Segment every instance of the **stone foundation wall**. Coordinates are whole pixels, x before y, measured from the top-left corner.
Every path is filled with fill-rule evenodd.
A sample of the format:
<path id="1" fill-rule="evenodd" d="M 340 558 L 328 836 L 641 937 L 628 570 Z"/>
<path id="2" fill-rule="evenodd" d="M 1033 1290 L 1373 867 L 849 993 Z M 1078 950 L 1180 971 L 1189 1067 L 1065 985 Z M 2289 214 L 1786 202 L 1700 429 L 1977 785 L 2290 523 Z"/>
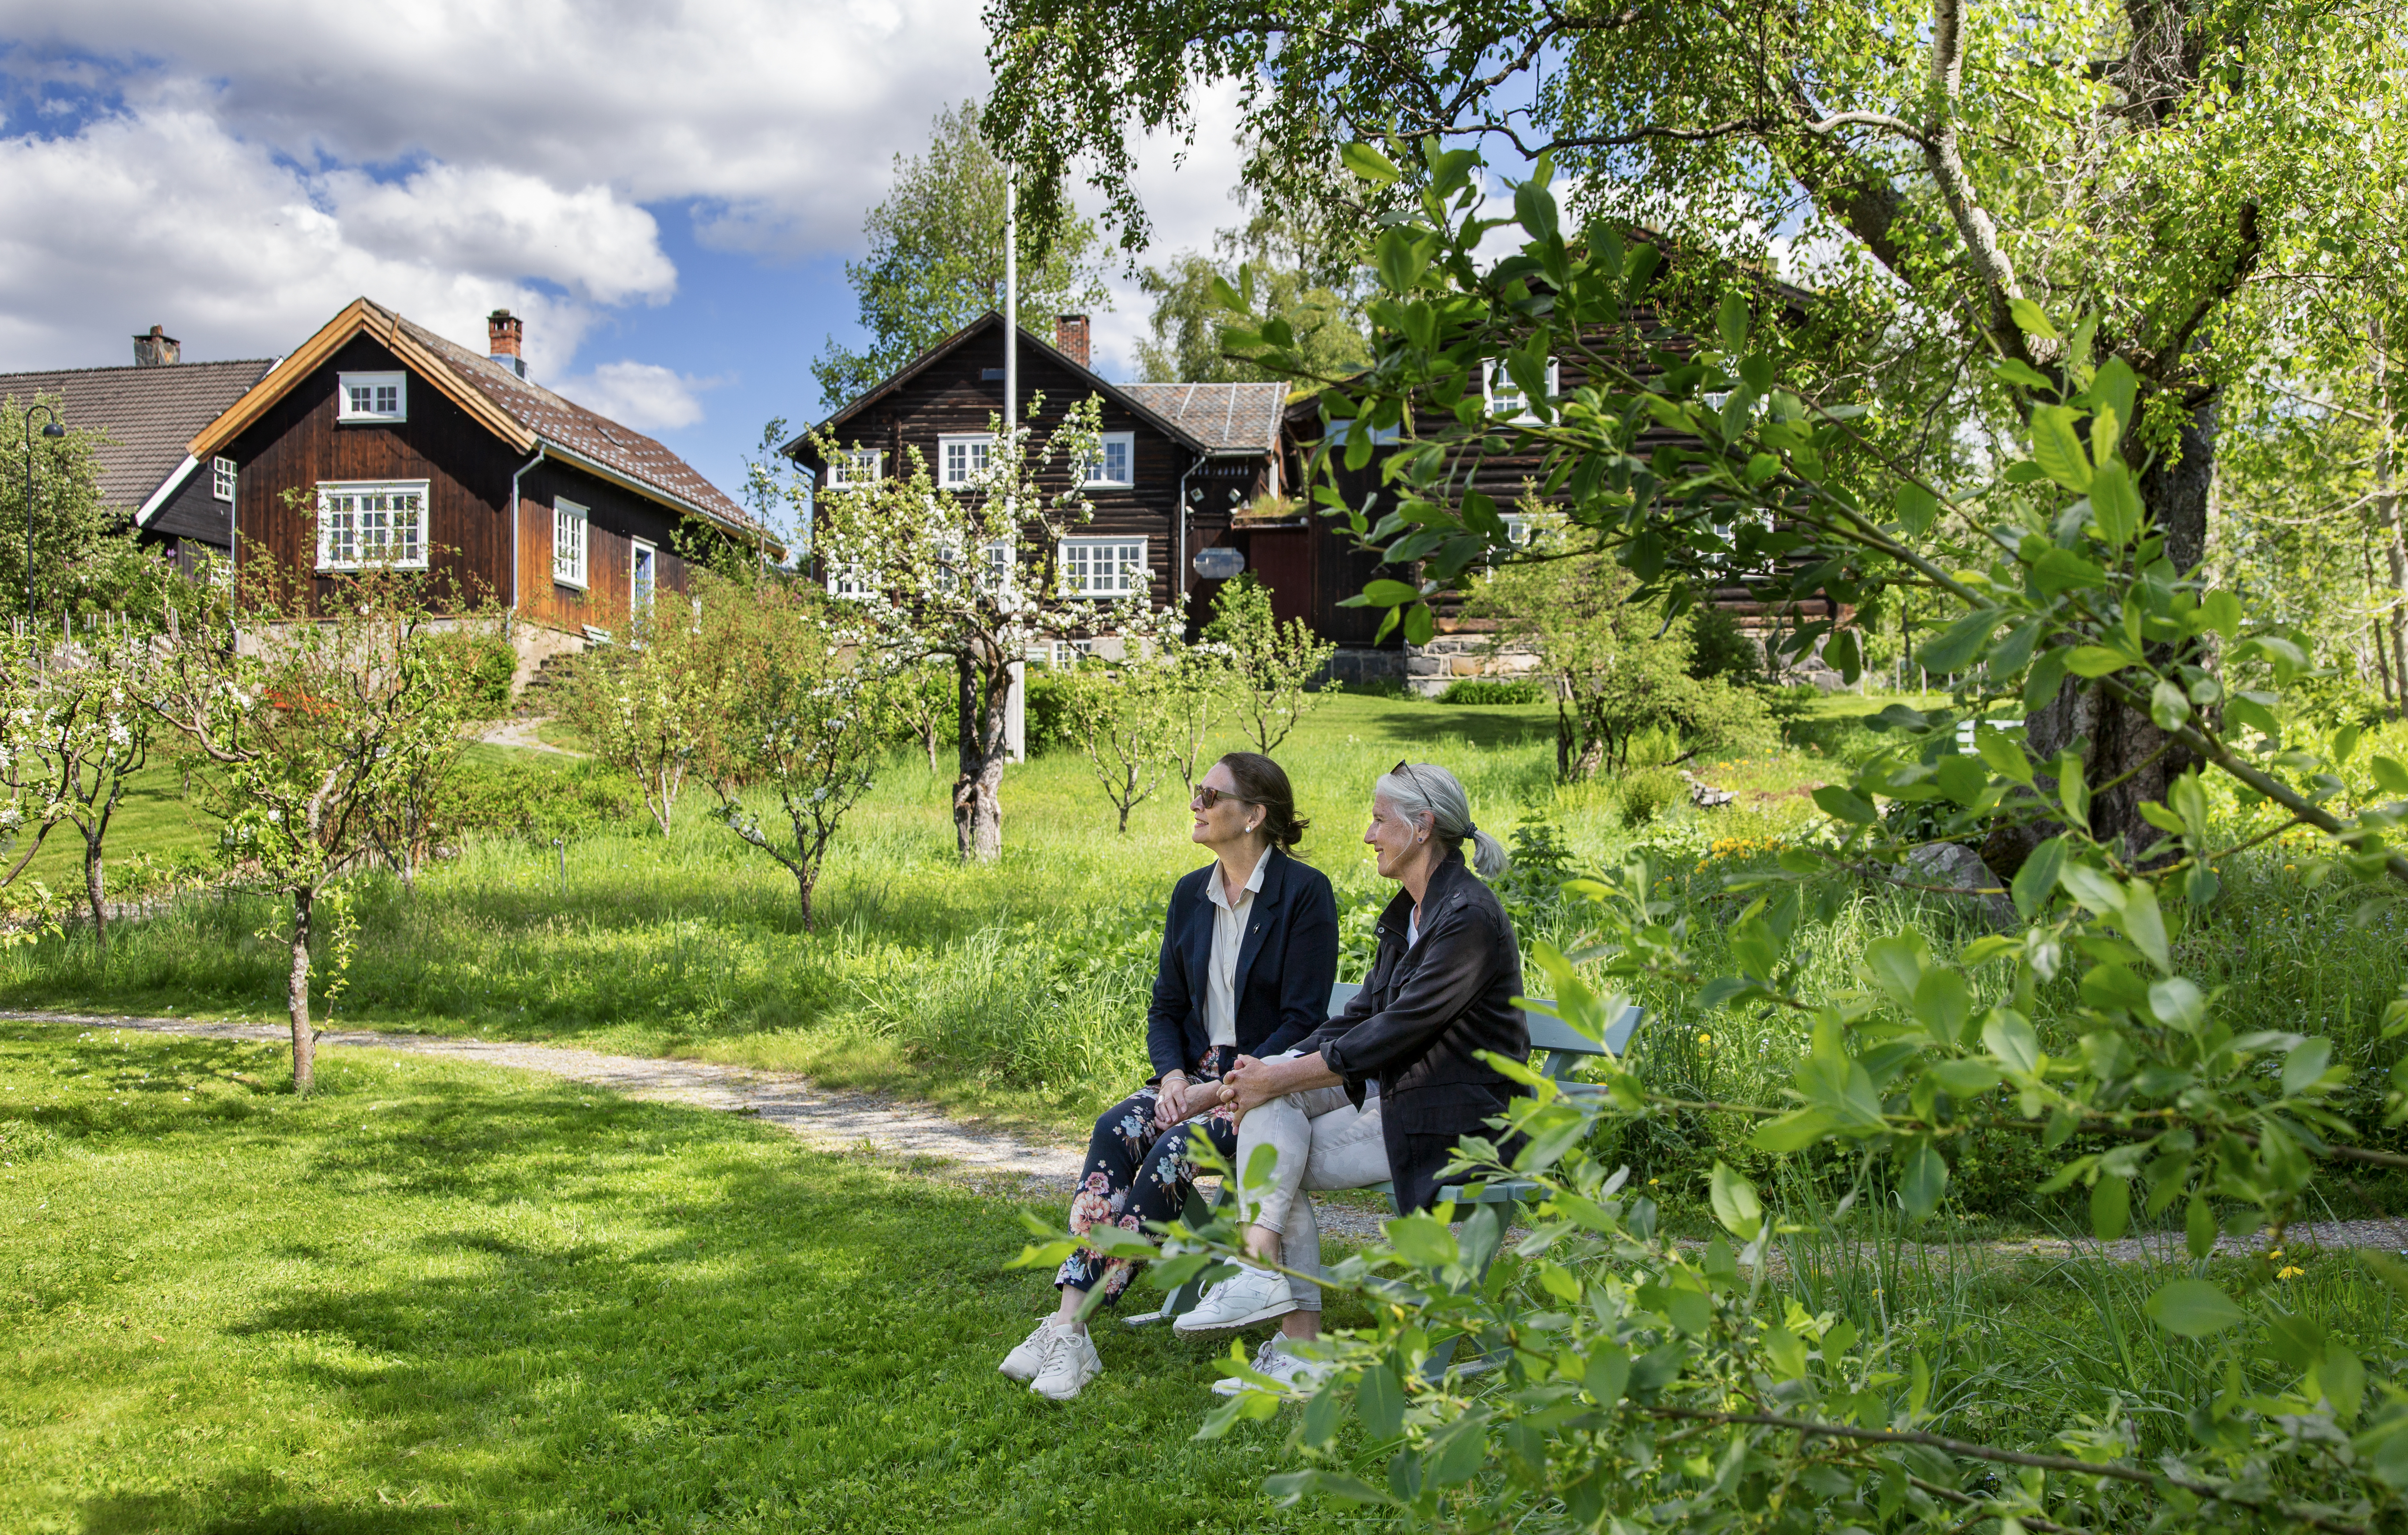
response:
<path id="1" fill-rule="evenodd" d="M 1426 645 L 1405 647 L 1405 679 L 1412 691 L 1426 696 L 1436 696 L 1457 679 L 1473 678 L 1511 679 L 1537 672 L 1541 663 L 1536 653 L 1517 647 L 1495 648 L 1492 636 L 1479 634 L 1440 635 Z"/>

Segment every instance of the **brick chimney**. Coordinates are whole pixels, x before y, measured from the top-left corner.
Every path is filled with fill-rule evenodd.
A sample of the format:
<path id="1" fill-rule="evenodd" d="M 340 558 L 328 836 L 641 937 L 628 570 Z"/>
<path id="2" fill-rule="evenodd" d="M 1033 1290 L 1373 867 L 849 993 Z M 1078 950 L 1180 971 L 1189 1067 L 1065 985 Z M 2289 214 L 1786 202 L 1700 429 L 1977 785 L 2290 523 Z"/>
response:
<path id="1" fill-rule="evenodd" d="M 133 337 L 136 366 L 171 366 L 179 363 L 181 346 L 176 338 L 165 336 L 161 325 L 154 323 L 147 334 Z"/>
<path id="2" fill-rule="evenodd" d="M 1090 367 L 1091 333 L 1089 317 L 1083 314 L 1057 315 L 1054 340 L 1055 349 L 1082 367 Z"/>
<path id="3" fill-rule="evenodd" d="M 525 378 L 526 370 L 523 353 L 523 322 L 506 309 L 497 309 L 489 313 L 489 359 L 513 372 L 517 377 Z"/>

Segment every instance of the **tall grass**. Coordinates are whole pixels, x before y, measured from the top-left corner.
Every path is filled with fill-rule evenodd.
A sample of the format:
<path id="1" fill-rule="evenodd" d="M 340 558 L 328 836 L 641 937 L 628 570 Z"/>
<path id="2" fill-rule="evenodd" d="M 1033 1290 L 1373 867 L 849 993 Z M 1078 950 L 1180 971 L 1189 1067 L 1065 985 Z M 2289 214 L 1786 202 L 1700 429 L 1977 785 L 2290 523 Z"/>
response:
<path id="1" fill-rule="evenodd" d="M 667 839 L 636 823 L 603 827 L 562 846 L 501 837 L 474 840 L 408 892 L 380 875 L 353 880 L 361 932 L 335 1023 L 583 1043 L 807 1069 L 834 1083 L 896 1087 L 1070 1131 L 1144 1074 L 1143 1015 L 1168 885 L 1200 862 L 1176 787 L 1139 808 L 1125 837 L 1080 757 L 1056 753 L 1007 771 L 1004 854 L 996 866 L 963 868 L 954 857 L 947 781 L 900 753 L 840 838 L 817 900 L 820 931 L 805 935 L 785 872 L 736 841 L 691 797 Z M 1393 894 L 1358 841 L 1369 784 L 1400 756 L 1443 763 L 1464 779 L 1481 825 L 1507 837 L 1523 823 L 1551 826 L 1575 870 L 1646 856 L 1707 974 L 1724 961 L 1724 930 L 1747 898 L 1726 891 L 1725 879 L 1759 867 L 1813 815 L 1801 788 L 1834 771 L 1825 750 L 1863 737 L 1849 716 L 1826 708 L 1801 748 L 1699 768 L 1742 801 L 1708 813 L 1681 801 L 1633 825 L 1618 785 L 1554 782 L 1554 718 L 1548 707 L 1461 707 L 1341 695 L 1326 698 L 1279 753 L 1314 825 L 1301 851 L 1337 883 L 1352 975 L 1369 960 L 1372 916 Z M 2353 894 L 2306 887 L 2294 854 L 2277 846 L 2225 863 L 2226 899 L 2207 914 L 2169 907 L 2190 973 L 2223 988 L 2219 1003 L 2237 1026 L 2324 1031 L 2343 1058 L 2378 1080 L 2397 1049 L 2380 1038 L 2380 1010 L 2408 977 L 2396 909 L 2359 923 Z M 280 1015 L 281 952 L 258 939 L 281 914 L 261 898 L 208 894 L 124 925 L 104 961 L 79 929 L 0 952 L 0 999 L 15 1006 Z M 1672 987 L 1641 987 L 1651 1015 L 1631 1054 L 1642 1075 L 1706 1099 L 1776 1101 L 1806 1042 L 1795 1018 L 1771 1011 L 1705 1013 Z M 1981 930 L 1962 912 L 1881 886 L 1842 882 L 1826 891 L 1831 914 L 1800 933 L 1809 996 L 1860 990 L 1863 945 L 1913 922 L 1945 954 Z M 1622 1126 L 1616 1152 L 1675 1200 L 1697 1196 L 1716 1155 L 1771 1175 L 1735 1123 L 1673 1114 Z M 2012 1208 L 2040 1164 L 2027 1143 L 1970 1146 L 1953 1170 L 1961 1207 L 1992 1212 Z M 1516 907 L 1526 954 L 1540 938 L 1570 950 L 1583 938 L 1578 905 L 1534 900 Z M 2043 995 L 2038 1024 L 2060 1051 L 2085 1029 L 2069 984 Z"/>

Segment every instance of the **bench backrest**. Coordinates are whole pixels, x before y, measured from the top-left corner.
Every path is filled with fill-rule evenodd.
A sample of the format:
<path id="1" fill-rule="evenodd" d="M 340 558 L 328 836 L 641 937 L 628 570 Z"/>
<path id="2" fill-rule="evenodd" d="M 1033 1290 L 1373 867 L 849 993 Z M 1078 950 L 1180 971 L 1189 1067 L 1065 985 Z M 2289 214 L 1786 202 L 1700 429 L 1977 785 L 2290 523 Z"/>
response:
<path id="1" fill-rule="evenodd" d="M 1559 1080 L 1567 1075 L 1581 1058 L 1600 1055 L 1621 1056 L 1644 1016 L 1644 1011 L 1635 1003 L 1626 1003 L 1605 1030 L 1602 1047 L 1552 1015 L 1523 1008 L 1533 1053 L 1546 1053 L 1540 1070 L 1549 1078 Z M 1337 983 L 1332 987 L 1327 1014 L 1334 1017 L 1363 989 L 1359 983 Z"/>

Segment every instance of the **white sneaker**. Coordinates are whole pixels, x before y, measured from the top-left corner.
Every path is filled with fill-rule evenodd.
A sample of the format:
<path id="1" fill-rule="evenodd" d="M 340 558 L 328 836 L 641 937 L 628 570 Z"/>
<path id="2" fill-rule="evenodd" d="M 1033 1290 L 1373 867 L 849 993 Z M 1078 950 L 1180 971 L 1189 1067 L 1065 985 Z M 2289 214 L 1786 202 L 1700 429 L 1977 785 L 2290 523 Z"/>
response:
<path id="1" fill-rule="evenodd" d="M 1056 1401 L 1068 1401 L 1078 1396 L 1083 1386 L 1101 1373 L 1101 1362 L 1088 1332 L 1066 1329 L 1054 1334 L 1048 1342 L 1044 1360 L 1030 1384 L 1031 1391 Z"/>
<path id="2" fill-rule="evenodd" d="M 1326 1374 L 1328 1367 L 1321 1362 L 1310 1360 L 1289 1352 L 1289 1341 L 1283 1337 L 1267 1341 L 1260 1346 L 1251 1367 L 1257 1372 L 1280 1381 L 1291 1396 L 1309 1395 Z M 1216 1396 L 1236 1397 L 1249 1383 L 1232 1375 L 1216 1382 L 1211 1388 Z"/>
<path id="3" fill-rule="evenodd" d="M 1033 1380 L 1042 1368 L 1055 1329 L 1055 1320 L 1050 1317 L 1041 1321 L 1023 1341 L 1012 1349 L 998 1367 L 999 1372 L 1014 1382 L 1025 1383 Z"/>
<path id="4" fill-rule="evenodd" d="M 1279 1317 L 1297 1309 L 1287 1278 L 1272 1271 L 1242 1264 L 1236 1274 L 1207 1288 L 1196 1307 L 1173 1319 L 1174 1330 L 1182 1334 L 1239 1327 Z"/>

